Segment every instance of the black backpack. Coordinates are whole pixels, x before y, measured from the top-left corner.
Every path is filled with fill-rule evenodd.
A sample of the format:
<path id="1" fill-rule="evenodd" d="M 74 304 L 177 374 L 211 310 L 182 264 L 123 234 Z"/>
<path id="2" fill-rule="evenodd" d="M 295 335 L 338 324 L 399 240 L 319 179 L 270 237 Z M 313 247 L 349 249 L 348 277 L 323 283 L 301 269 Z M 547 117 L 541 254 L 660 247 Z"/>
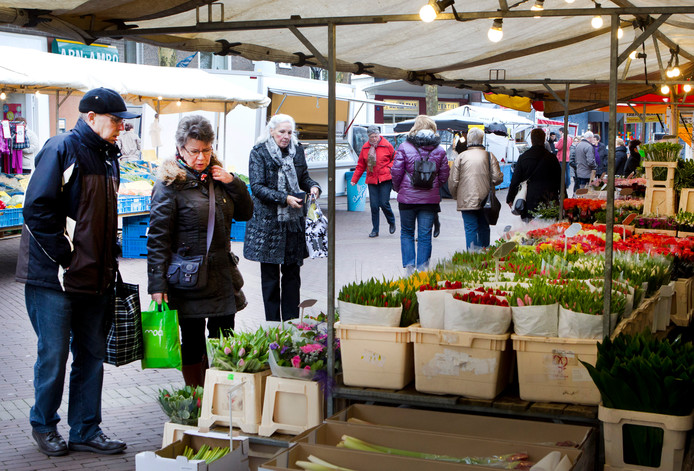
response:
<path id="1" fill-rule="evenodd" d="M 427 154 L 426 159 L 421 157 L 421 153 L 417 150 L 420 156 L 420 160 L 415 160 L 414 165 L 414 170 L 411 176 L 411 182 L 413 187 L 421 189 L 429 189 L 433 188 L 433 184 L 437 173 L 436 163 L 429 160 L 429 154 Z"/>

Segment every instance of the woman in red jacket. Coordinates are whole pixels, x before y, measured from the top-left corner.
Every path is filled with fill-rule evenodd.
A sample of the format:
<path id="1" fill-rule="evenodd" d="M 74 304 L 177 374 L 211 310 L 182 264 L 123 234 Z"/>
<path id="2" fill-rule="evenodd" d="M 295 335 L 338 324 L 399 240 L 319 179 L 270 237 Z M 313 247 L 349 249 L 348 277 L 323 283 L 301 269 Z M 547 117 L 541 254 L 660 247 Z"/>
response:
<path id="1" fill-rule="evenodd" d="M 390 235 L 396 231 L 395 218 L 389 202 L 392 188 L 391 170 L 395 152 L 393 146 L 384 138 L 380 134 L 378 126 L 372 125 L 367 128 L 368 140 L 361 149 L 357 166 L 350 183 L 355 186 L 366 169 L 367 174 L 366 179 L 369 189 L 369 197 L 372 216 L 372 230 L 368 237 L 377 237 L 379 233 L 379 208 L 382 209 L 388 223 Z"/>

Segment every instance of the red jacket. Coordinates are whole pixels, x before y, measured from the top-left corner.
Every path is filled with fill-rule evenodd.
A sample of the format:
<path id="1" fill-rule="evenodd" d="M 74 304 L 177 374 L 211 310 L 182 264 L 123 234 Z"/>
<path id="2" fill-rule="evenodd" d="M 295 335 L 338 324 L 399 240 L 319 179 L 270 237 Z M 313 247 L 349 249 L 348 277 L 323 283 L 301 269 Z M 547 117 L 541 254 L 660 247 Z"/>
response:
<path id="1" fill-rule="evenodd" d="M 367 171 L 366 181 L 367 184 L 377 184 L 386 181 L 391 180 L 391 168 L 393 164 L 395 152 L 393 146 L 382 136 L 376 148 L 376 165 L 371 173 L 367 169 L 367 164 L 370 145 L 368 140 L 363 146 L 359 155 L 357 166 L 351 181 L 356 184 L 364 172 Z"/>

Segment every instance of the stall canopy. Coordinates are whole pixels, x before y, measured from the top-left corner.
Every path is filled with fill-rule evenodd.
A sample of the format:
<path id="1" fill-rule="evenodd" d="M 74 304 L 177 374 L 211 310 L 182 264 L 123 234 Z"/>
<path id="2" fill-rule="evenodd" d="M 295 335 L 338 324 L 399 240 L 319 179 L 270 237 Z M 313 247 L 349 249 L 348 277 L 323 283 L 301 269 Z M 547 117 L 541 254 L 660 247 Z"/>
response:
<path id="1" fill-rule="evenodd" d="M 3 64 L 0 68 L 0 88 L 7 93 L 14 92 L 24 93 L 61 91 L 82 93 L 92 88 L 103 86 L 116 90 L 130 104 L 148 104 L 161 113 L 173 113 L 197 110 L 220 112 L 229 111 L 239 104 L 252 108 L 267 106 L 270 102 L 269 98 L 228 82 L 221 78 L 198 69 L 171 68 L 92 60 L 31 50 L 0 46 L 0 55 L 3 59 Z"/>
<path id="2" fill-rule="evenodd" d="M 468 125 L 487 125 L 493 123 L 502 123 L 511 129 L 512 134 L 519 132 L 532 126 L 534 122 L 511 111 L 495 108 L 488 108 L 477 106 L 465 105 L 454 109 L 443 112 L 433 117 L 437 125 L 438 129 L 444 130 L 448 129 L 456 131 L 464 131 L 468 129 Z M 401 132 L 409 131 L 414 123 L 414 119 L 409 119 L 396 124 L 394 131 Z"/>
<path id="3" fill-rule="evenodd" d="M 434 2 L 446 6 L 433 23 L 419 21 L 418 11 L 427 0 L 354 0 L 349 2 L 284 0 L 270 1 L 248 0 L 197 1 L 179 0 L 148 2 L 137 0 L 71 0 L 65 3 L 46 0 L 0 0 L 0 22 L 44 31 L 52 35 L 89 42 L 101 37 L 122 37 L 172 48 L 241 55 L 249 59 L 328 67 L 323 58 L 328 56 L 328 35 L 322 26 L 335 23 L 337 71 L 372 74 L 378 77 L 467 88 L 544 100 L 546 117 L 562 115 L 564 110 L 545 85 L 549 83 L 561 98 L 565 93 L 562 80 L 570 82 L 571 114 L 605 105 L 608 100 L 610 69 L 610 18 L 619 19 L 623 33 L 619 48 L 620 54 L 636 51 L 646 56 L 620 61 L 618 100 L 623 101 L 652 91 L 652 83 L 644 83 L 647 75 L 655 84 L 662 79 L 661 70 L 676 52 L 684 78 L 691 74 L 694 49 L 694 6 L 690 0 L 614 0 L 603 2 L 546 0 L 543 11 L 531 11 L 534 2 L 497 0 Z M 499 43 L 486 39 L 494 19 L 500 20 L 503 37 Z M 604 24 L 596 28 L 590 25 L 595 15 L 602 17 Z"/>

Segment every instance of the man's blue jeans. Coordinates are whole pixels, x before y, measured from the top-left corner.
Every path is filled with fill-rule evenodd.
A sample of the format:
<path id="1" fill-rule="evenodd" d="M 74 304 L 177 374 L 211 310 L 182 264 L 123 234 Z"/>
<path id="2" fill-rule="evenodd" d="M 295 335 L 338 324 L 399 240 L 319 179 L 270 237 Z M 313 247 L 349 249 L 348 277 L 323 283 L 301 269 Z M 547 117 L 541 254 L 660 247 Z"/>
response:
<path id="1" fill-rule="evenodd" d="M 401 231 L 401 251 L 403 267 L 416 267 L 416 269 L 422 271 L 428 268 L 432 250 L 432 228 L 436 212 L 422 209 L 400 209 Z M 417 249 L 415 254 L 415 244 L 414 239 L 415 223 L 417 226 Z"/>
<path id="2" fill-rule="evenodd" d="M 379 233 L 380 219 L 379 209 L 382 209 L 388 223 L 393 225 L 395 222 L 395 218 L 390 205 L 390 195 L 392 188 L 392 181 L 390 180 L 377 184 L 368 184 L 369 194 L 369 199 L 372 216 L 372 227 L 374 232 Z"/>
<path id="3" fill-rule="evenodd" d="M 490 228 L 482 209 L 476 210 L 465 210 L 461 211 L 464 225 L 467 249 L 476 248 L 488 247 L 490 244 Z"/>
<path id="4" fill-rule="evenodd" d="M 25 288 L 26 306 L 30 320 L 38 338 L 37 358 L 34 369 L 35 403 L 30 412 L 30 424 L 39 433 L 55 431 L 60 418 L 57 411 L 61 403 L 65 377 L 65 367 L 70 349 L 73 356 L 70 375 L 68 417 L 70 429 L 69 441 L 78 443 L 87 441 L 100 432 L 103 373 L 103 361 L 105 356 L 106 328 L 111 318 L 107 313 L 110 306 L 111 295 L 93 295 L 69 293 L 27 284 Z"/>

